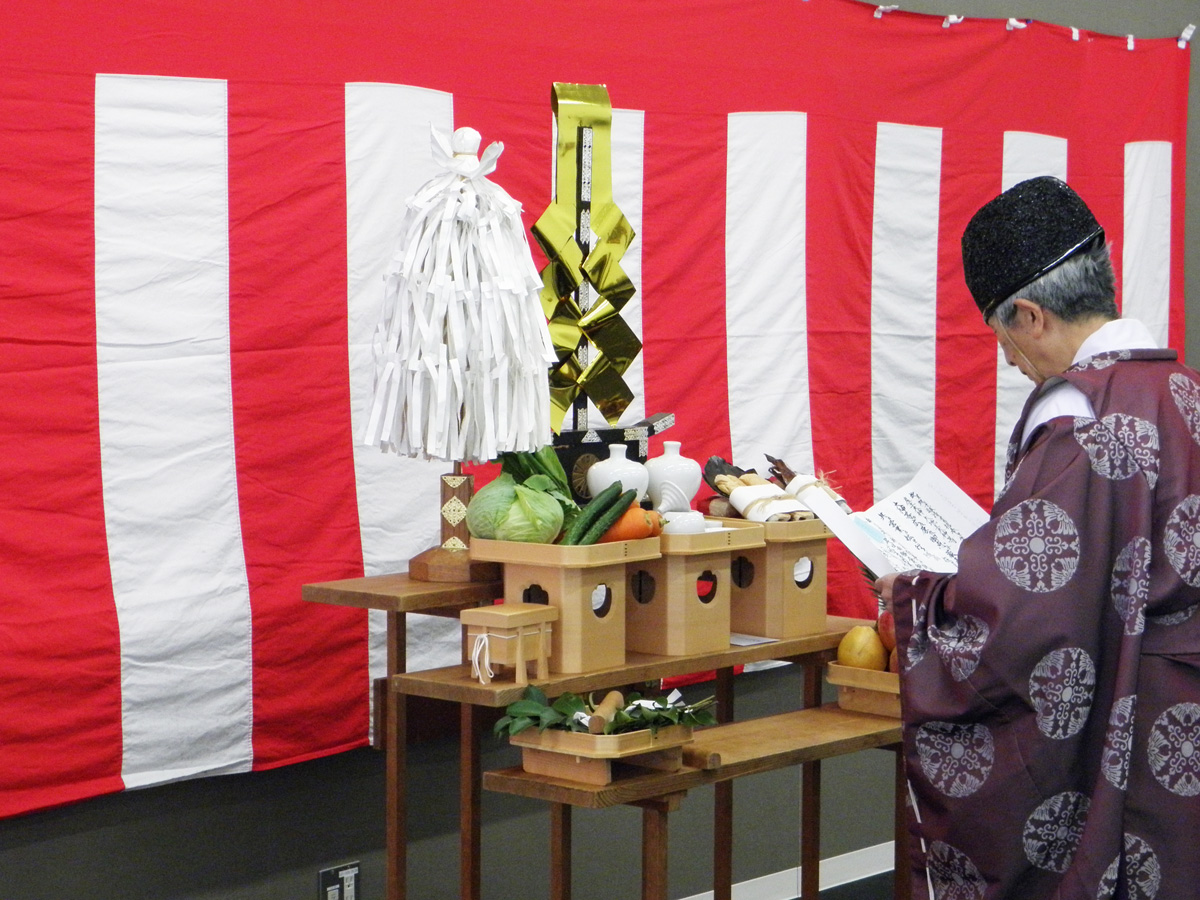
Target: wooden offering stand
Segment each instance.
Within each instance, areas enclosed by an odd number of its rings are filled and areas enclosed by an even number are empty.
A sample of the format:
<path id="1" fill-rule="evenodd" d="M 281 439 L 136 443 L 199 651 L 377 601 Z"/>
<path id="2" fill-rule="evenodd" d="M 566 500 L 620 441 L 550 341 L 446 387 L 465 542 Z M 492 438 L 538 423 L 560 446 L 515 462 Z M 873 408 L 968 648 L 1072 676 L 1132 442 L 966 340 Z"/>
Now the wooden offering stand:
<path id="1" fill-rule="evenodd" d="M 524 686 L 505 679 L 479 684 L 467 664 L 409 673 L 405 671 L 405 617 L 408 612 L 451 614 L 493 602 L 507 593 L 498 572 L 495 581 L 421 582 L 406 575 L 385 575 L 303 586 L 304 600 L 386 610 L 388 625 L 388 683 L 376 728 L 387 749 L 386 782 L 387 900 L 405 900 L 407 893 L 407 698 L 411 696 L 451 702 L 459 706 L 460 897 L 464 900 L 482 900 L 482 787 L 548 801 L 551 815 L 551 895 L 556 900 L 570 898 L 570 810 L 575 806 L 597 808 L 630 803 L 643 809 L 643 898 L 666 899 L 666 829 L 668 813 L 677 808 L 690 787 L 714 786 L 713 886 L 715 900 L 730 900 L 732 888 L 733 780 L 743 775 L 791 765 L 801 766 L 801 898 L 815 900 L 819 891 L 820 845 L 820 762 L 822 758 L 872 747 L 896 747 L 901 732 L 898 720 L 821 704 L 821 668 L 834 659 L 841 637 L 860 620 L 828 616 L 819 631 L 769 642 L 667 656 L 628 649 L 621 663 L 586 671 L 539 674 L 537 684 L 550 698 L 569 691 L 577 694 L 714 670 L 719 726 L 699 730 L 683 750 L 682 765 L 670 771 L 643 770 L 646 774 L 616 777 L 602 785 L 515 769 L 483 774 L 481 761 L 487 709 L 499 710 L 523 696 Z M 803 710 L 756 720 L 734 722 L 734 672 L 737 667 L 767 660 L 787 660 L 804 668 Z M 897 843 L 897 897 L 905 896 L 903 840 Z M 897 834 L 904 835 L 902 803 L 898 802 Z M 897 797 L 900 802 L 903 779 L 898 768 Z"/>
<path id="2" fill-rule="evenodd" d="M 516 684 L 528 684 L 527 664 L 535 663 L 537 679 L 549 678 L 549 660 L 552 624 L 558 617 L 558 609 L 547 605 L 520 603 L 504 603 L 463 610 L 459 614 L 466 631 L 467 646 L 482 683 L 489 683 L 491 677 L 488 673 L 489 662 L 509 666 L 514 669 Z M 475 650 L 476 644 L 481 644 L 482 653 Z"/>
<path id="3" fill-rule="evenodd" d="M 471 547 L 472 557 L 503 565 L 504 598 L 508 602 L 545 602 L 558 610 L 558 620 L 553 633 L 550 668 L 553 673 L 578 673 L 612 668 L 624 664 L 627 646 L 627 567 L 637 561 L 658 559 L 660 552 L 660 537 L 587 545 L 551 545 L 475 539 Z M 727 631 L 723 646 L 728 644 Z"/>
<path id="4" fill-rule="evenodd" d="M 664 655 L 682 655 L 726 649 L 730 644 L 731 553 L 735 550 L 764 546 L 762 524 L 743 521 L 721 520 L 719 530 L 693 534 L 662 534 L 660 556 L 630 567 L 631 597 L 626 602 L 628 649 Z"/>
<path id="5" fill-rule="evenodd" d="M 825 628 L 827 584 L 827 539 L 833 535 L 819 519 L 801 521 L 773 522 L 763 523 L 765 545 L 734 552 L 731 574 L 731 627 L 734 632 L 777 638 L 788 637 L 821 631 Z"/>
<path id="6" fill-rule="evenodd" d="M 551 818 L 551 898 L 561 900 L 570 898 L 570 811 L 575 805 L 594 809 L 629 803 L 643 808 L 643 897 L 647 900 L 666 900 L 666 819 L 691 787 L 714 786 L 713 849 L 713 883 L 715 900 L 730 900 L 732 895 L 733 781 L 740 776 L 791 765 L 801 766 L 801 900 L 816 900 L 819 891 L 820 847 L 820 759 L 873 747 L 896 748 L 900 735 L 899 721 L 840 709 L 834 704 L 821 706 L 821 668 L 836 657 L 836 647 L 849 628 L 866 621 L 829 616 L 825 631 L 800 637 L 694 654 L 669 656 L 628 651 L 623 665 L 581 673 L 555 673 L 536 684 L 550 698 L 569 692 L 579 694 L 705 671 L 715 671 L 719 726 L 696 730 L 693 741 L 683 747 L 683 765 L 676 770 L 617 776 L 605 786 L 524 771 L 523 767 L 487 773 L 481 771 L 486 709 L 500 709 L 523 697 L 524 686 L 494 679 L 485 686 L 472 677 L 469 664 L 394 675 L 392 692 L 455 702 L 460 706 L 460 896 L 465 900 L 481 900 L 482 788 L 548 801 Z M 734 723 L 734 670 L 739 666 L 778 658 L 804 667 L 805 685 L 801 711 Z M 389 885 L 389 900 L 405 897 Z"/>

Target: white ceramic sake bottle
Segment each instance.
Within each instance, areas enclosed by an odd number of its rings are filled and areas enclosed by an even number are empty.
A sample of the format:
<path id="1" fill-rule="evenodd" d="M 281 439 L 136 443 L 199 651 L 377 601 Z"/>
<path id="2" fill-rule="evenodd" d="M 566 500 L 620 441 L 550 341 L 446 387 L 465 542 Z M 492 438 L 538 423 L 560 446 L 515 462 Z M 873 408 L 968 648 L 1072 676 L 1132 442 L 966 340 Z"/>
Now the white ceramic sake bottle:
<path id="1" fill-rule="evenodd" d="M 620 481 L 624 490 L 636 489 L 638 493 L 635 502 L 639 502 L 645 497 L 649 481 L 649 475 L 644 465 L 638 461 L 627 457 L 627 444 L 609 444 L 609 458 L 595 462 L 589 467 L 586 474 L 586 480 L 590 496 L 594 497 L 613 482 Z"/>
<path id="2" fill-rule="evenodd" d="M 700 486 L 702 476 L 700 463 L 680 454 L 680 441 L 665 441 L 662 455 L 649 459 L 645 465 L 649 476 L 648 493 L 654 508 L 661 512 L 689 510 L 691 502 Z"/>

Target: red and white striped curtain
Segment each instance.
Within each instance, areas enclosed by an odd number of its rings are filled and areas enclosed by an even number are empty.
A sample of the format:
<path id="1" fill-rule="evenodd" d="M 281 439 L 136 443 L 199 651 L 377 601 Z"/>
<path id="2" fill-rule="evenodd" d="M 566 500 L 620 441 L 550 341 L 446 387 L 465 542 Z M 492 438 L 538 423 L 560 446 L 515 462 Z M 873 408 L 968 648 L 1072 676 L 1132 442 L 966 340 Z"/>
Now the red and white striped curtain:
<path id="1" fill-rule="evenodd" d="M 469 125 L 506 145 L 494 179 L 523 204 L 528 225 L 551 201 L 552 82 L 606 83 L 612 100 L 614 198 L 639 235 L 621 263 L 639 290 L 624 314 L 645 345 L 628 378 L 637 396 L 625 420 L 671 411 L 684 454 L 762 468 L 765 453 L 829 473 L 857 509 L 900 485 L 929 457 L 985 505 L 990 505 L 1001 448 L 1027 386 L 1004 366 L 962 283 L 957 238 L 975 208 L 1018 179 L 1048 172 L 1067 178 L 1095 210 L 1113 243 L 1124 309 L 1177 349 L 1183 342 L 1183 186 L 1188 53 L 1172 40 L 1128 40 L 1046 25 L 885 13 L 852 0 L 706 0 L 575 8 L 547 2 L 305 3 L 128 0 L 117 9 L 9 0 L 0 75 L 0 816 L 125 788 L 280 765 L 361 745 L 368 739 L 368 682 L 383 671 L 381 622 L 363 612 L 301 603 L 303 583 L 398 570 L 435 539 L 439 464 L 397 458 L 357 445 L 372 379 L 370 340 L 405 198 L 434 172 L 428 128 Z M 834 554 L 830 611 L 867 615 L 871 601 L 847 556 Z"/>

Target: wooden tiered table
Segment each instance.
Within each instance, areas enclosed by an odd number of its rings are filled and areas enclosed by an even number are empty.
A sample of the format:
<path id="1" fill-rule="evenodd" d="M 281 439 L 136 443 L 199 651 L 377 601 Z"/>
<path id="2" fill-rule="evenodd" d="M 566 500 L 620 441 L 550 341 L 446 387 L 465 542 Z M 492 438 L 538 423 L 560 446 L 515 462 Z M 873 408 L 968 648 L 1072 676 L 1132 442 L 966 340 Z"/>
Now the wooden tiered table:
<path id="1" fill-rule="evenodd" d="M 405 615 L 410 612 L 455 613 L 459 609 L 490 602 L 503 592 L 500 582 L 462 583 L 416 582 L 403 575 L 388 575 L 304 585 L 304 600 L 383 610 L 387 613 L 387 669 L 391 689 L 386 692 L 384 743 L 386 751 L 387 899 L 402 900 L 406 897 L 406 696 L 418 696 L 460 704 L 460 896 L 465 900 L 481 900 L 481 746 L 484 708 L 499 709 L 520 698 L 525 687 L 506 680 L 484 685 L 473 679 L 468 664 L 414 672 L 405 672 Z M 533 681 L 551 698 L 569 691 L 578 694 L 711 670 L 715 671 L 718 717 L 722 723 L 734 722 L 734 667 L 770 660 L 785 660 L 805 667 L 804 709 L 821 705 L 821 666 L 835 657 L 837 644 L 848 629 L 862 620 L 829 616 L 825 632 L 688 656 L 661 656 L 628 652 L 625 665 L 578 674 L 559 674 Z M 795 748 L 782 751 L 790 761 L 778 764 L 802 766 L 801 833 L 802 898 L 815 900 L 819 890 L 820 758 L 840 752 L 897 743 L 900 729 L 896 721 L 869 716 L 853 747 L 827 743 L 825 752 Z M 736 762 L 729 740 L 765 727 L 750 721 L 721 727 L 724 771 L 688 768 L 680 780 L 714 785 L 714 898 L 726 900 L 731 896 L 732 860 L 733 777 L 753 771 L 755 766 L 778 767 L 765 760 Z M 586 805 L 556 794 L 552 801 L 555 871 L 567 874 L 566 882 L 553 886 L 557 897 L 569 897 L 569 806 Z M 662 830 L 645 832 L 651 847 L 665 847 L 665 815 L 677 802 L 682 788 L 631 801 L 658 811 L 648 822 L 659 822 Z M 512 771 L 490 774 L 488 787 L 535 795 L 531 780 Z M 752 739 L 761 747 L 763 734 Z"/>
<path id="2" fill-rule="evenodd" d="M 441 583 L 411 580 L 407 574 L 389 574 L 303 585 L 302 598 L 307 601 L 385 611 L 386 615 L 386 672 L 389 679 L 406 670 L 406 614 L 414 612 L 453 615 L 459 610 L 491 602 L 502 595 L 502 582 Z M 386 896 L 388 900 L 404 900 L 406 893 L 406 854 L 407 820 L 406 810 L 407 724 L 405 696 L 384 686 L 378 698 L 382 714 L 377 720 L 383 722 L 375 737 L 385 748 Z"/>
<path id="3" fill-rule="evenodd" d="M 694 742 L 684 749 L 685 766 L 673 772 L 644 772 L 599 786 L 526 773 L 521 767 L 483 773 L 484 788 L 543 800 L 551 803 L 551 900 L 569 900 L 571 877 L 570 852 L 570 808 L 574 806 L 597 809 L 628 803 L 643 807 L 642 900 L 667 900 L 667 814 L 676 808 L 688 789 L 709 784 L 720 785 L 742 776 L 793 766 L 814 764 L 823 759 L 867 749 L 897 745 L 900 740 L 900 721 L 841 709 L 833 704 L 697 730 Z M 731 821 L 717 831 L 717 856 L 730 856 Z M 812 871 L 814 881 L 819 860 L 811 858 L 820 845 L 814 845 L 802 865 L 802 875 Z M 730 896 L 732 884 L 713 885 L 715 896 Z M 817 888 L 807 880 L 801 897 L 816 897 Z M 896 796 L 902 810 L 902 793 Z M 895 896 L 908 896 L 901 889 Z"/>

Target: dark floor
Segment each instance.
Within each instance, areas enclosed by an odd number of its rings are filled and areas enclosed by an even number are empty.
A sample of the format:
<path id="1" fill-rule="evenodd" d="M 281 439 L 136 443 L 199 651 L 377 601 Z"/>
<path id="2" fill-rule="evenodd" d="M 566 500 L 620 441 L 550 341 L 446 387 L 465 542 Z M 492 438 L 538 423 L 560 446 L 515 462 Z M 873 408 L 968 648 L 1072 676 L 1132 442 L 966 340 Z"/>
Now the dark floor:
<path id="1" fill-rule="evenodd" d="M 888 872 L 869 878 L 863 879 L 844 885 L 820 892 L 820 900 L 893 900 L 893 873 Z"/>

